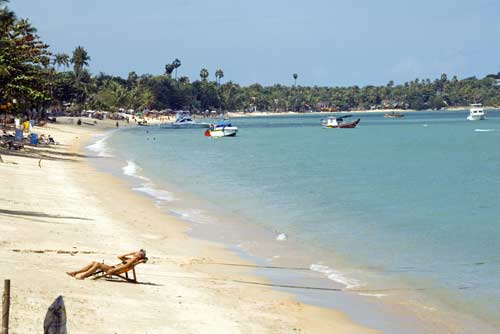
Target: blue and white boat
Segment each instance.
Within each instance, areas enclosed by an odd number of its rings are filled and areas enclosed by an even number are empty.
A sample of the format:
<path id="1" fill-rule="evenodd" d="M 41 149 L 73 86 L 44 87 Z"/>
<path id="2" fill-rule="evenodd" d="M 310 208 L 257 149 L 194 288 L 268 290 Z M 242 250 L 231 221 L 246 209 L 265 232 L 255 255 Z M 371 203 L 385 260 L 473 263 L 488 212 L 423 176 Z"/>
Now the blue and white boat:
<path id="1" fill-rule="evenodd" d="M 197 122 L 193 120 L 189 112 L 185 111 L 179 111 L 177 112 L 176 113 L 176 118 L 174 122 L 170 123 L 166 123 L 160 124 L 161 129 L 162 128 L 173 128 L 177 129 L 194 128 L 208 128 L 210 125 L 210 123 Z"/>
<path id="2" fill-rule="evenodd" d="M 230 122 L 226 120 L 224 120 L 215 124 L 211 124 L 209 128 L 205 132 L 205 136 L 210 137 L 232 137 L 236 136 L 238 129 L 237 127 L 233 126 L 232 126 Z"/>

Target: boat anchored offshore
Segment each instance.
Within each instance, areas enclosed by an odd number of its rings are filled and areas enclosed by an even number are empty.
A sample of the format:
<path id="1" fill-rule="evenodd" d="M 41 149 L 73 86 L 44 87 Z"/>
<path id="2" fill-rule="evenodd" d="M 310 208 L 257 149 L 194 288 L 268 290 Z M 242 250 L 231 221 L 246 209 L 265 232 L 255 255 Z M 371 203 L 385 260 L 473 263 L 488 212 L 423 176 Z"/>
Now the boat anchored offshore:
<path id="1" fill-rule="evenodd" d="M 222 137 L 232 137 L 236 136 L 238 129 L 238 128 L 233 126 L 227 121 L 222 121 L 215 124 L 211 124 L 209 128 L 204 133 L 206 137 L 215 137 L 213 138 Z"/>
<path id="2" fill-rule="evenodd" d="M 384 118 L 401 118 L 405 116 L 404 114 L 394 112 L 393 110 L 392 112 L 391 112 L 384 114 Z"/>
<path id="3" fill-rule="evenodd" d="M 180 111 L 176 113 L 176 118 L 174 122 L 172 123 L 165 123 L 160 125 L 160 127 L 165 128 L 174 128 L 178 129 L 183 128 L 208 128 L 210 125 L 210 123 L 203 123 L 194 121 L 191 116 L 189 112 L 184 111 Z"/>
<path id="4" fill-rule="evenodd" d="M 467 115 L 467 120 L 474 121 L 480 120 L 484 120 L 486 115 L 482 106 L 482 104 L 471 104 L 470 112 L 468 116 Z"/>
<path id="5" fill-rule="evenodd" d="M 352 117 L 352 115 L 345 115 L 347 116 L 335 117 L 336 116 L 328 117 L 325 122 L 325 120 L 322 120 L 321 125 L 326 128 L 354 128 L 359 124 L 360 120 L 360 119 L 355 120 L 357 121 L 351 122 L 344 122 L 344 119 L 347 118 Z"/>

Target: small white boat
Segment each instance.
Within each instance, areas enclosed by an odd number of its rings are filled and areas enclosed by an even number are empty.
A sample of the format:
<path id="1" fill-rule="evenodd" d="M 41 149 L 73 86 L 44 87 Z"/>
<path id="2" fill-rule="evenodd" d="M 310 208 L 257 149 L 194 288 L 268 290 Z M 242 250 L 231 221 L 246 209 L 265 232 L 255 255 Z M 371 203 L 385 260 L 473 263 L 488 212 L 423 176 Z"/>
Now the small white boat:
<path id="1" fill-rule="evenodd" d="M 352 117 L 352 115 L 345 115 L 347 116 L 342 116 L 338 117 L 334 116 L 329 117 L 325 120 L 321 120 L 321 125 L 325 128 L 354 128 L 359 124 L 360 120 L 360 119 L 355 120 L 357 121 L 351 122 L 344 122 L 344 119 L 347 118 Z"/>
<path id="2" fill-rule="evenodd" d="M 173 128 L 177 129 L 188 128 L 207 128 L 211 125 L 208 123 L 197 122 L 193 120 L 189 112 L 183 111 L 178 111 L 176 114 L 176 118 L 174 122 L 172 123 L 168 123 L 160 124 L 160 127 L 165 128 Z"/>
<path id="3" fill-rule="evenodd" d="M 483 107 L 482 108 L 482 104 L 472 104 L 471 106 L 469 115 L 467 116 L 467 120 L 474 121 L 480 120 L 484 120 L 486 114 Z"/>
<path id="4" fill-rule="evenodd" d="M 238 129 L 238 128 L 231 125 L 231 123 L 224 121 L 223 121 L 216 124 L 212 124 L 204 133 L 206 137 L 232 137 L 236 136 Z"/>

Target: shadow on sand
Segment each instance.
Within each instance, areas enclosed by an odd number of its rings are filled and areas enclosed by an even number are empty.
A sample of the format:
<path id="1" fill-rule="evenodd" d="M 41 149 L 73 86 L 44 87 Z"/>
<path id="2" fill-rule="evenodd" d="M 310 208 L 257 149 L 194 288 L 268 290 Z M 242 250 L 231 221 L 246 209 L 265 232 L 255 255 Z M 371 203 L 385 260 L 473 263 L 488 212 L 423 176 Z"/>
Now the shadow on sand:
<path id="1" fill-rule="evenodd" d="M 61 219 L 70 219 L 87 220 L 89 221 L 93 219 L 81 217 L 70 216 L 54 215 L 41 212 L 30 211 L 10 210 L 4 209 L 0 209 L 0 214 L 9 215 L 27 216 L 36 217 L 50 218 Z"/>

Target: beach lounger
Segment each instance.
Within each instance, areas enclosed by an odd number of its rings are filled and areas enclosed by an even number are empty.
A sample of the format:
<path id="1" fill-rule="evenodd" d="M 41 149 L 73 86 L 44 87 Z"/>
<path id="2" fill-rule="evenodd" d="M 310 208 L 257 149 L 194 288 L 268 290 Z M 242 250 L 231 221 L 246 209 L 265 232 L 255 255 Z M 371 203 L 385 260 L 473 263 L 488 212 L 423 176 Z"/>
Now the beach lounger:
<path id="1" fill-rule="evenodd" d="M 137 278 L 135 267 L 136 266 L 142 263 L 146 263 L 148 259 L 144 258 L 133 265 L 131 267 L 125 268 L 122 270 L 112 274 L 107 274 L 103 271 L 102 270 L 98 271 L 92 275 L 94 280 L 105 278 L 110 280 L 119 279 L 123 280 L 130 283 L 138 283 Z M 133 278 L 129 278 L 129 272 L 132 271 Z"/>

